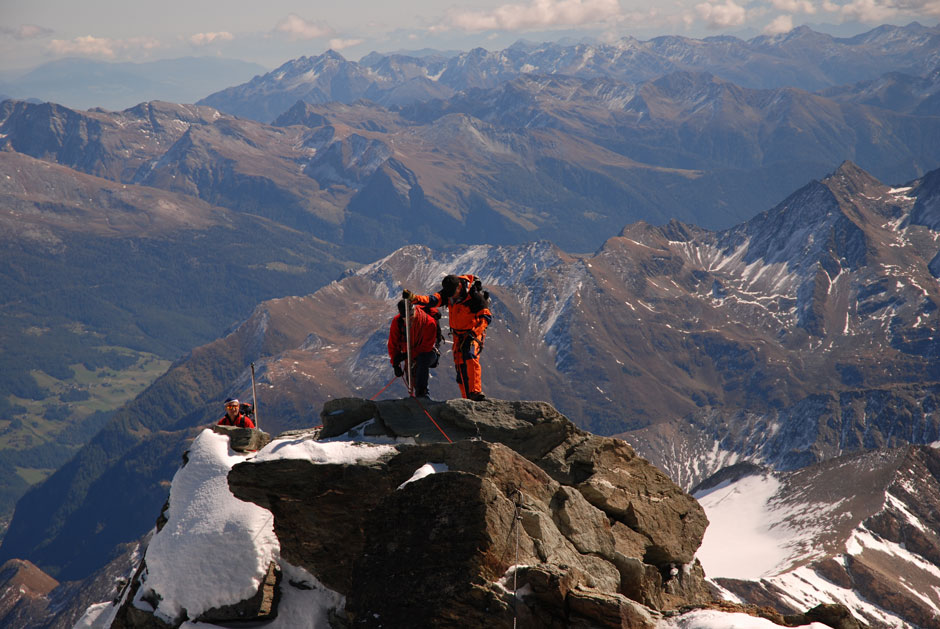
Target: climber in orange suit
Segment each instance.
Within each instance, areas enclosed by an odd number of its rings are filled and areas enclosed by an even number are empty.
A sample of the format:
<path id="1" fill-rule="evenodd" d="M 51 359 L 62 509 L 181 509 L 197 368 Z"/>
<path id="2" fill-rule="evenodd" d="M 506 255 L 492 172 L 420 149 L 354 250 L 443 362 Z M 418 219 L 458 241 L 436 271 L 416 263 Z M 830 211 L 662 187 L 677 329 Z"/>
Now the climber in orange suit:
<path id="1" fill-rule="evenodd" d="M 482 370 L 479 358 L 482 351 L 487 327 L 493 319 L 489 306 L 489 293 L 483 290 L 479 279 L 474 275 L 448 275 L 442 279 L 442 287 L 440 291 L 431 295 L 417 295 L 408 290 L 403 290 L 403 298 L 410 300 L 414 303 L 437 307 L 442 306 L 447 307 L 449 324 L 453 338 L 453 353 L 458 382 L 462 397 L 477 401 L 486 400 L 482 390 Z"/>

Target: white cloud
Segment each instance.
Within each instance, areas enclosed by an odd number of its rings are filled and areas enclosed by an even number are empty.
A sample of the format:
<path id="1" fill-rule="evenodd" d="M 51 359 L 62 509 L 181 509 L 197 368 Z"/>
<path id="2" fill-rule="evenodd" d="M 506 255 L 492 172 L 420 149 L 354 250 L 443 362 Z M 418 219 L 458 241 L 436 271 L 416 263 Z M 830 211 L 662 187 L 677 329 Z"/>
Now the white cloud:
<path id="1" fill-rule="evenodd" d="M 222 31 L 224 32 L 208 32 L 195 34 L 189 37 L 189 42 L 195 46 L 205 46 L 217 42 L 233 41 L 234 37 L 231 33 Z"/>
<path id="2" fill-rule="evenodd" d="M 940 17 L 940 0 L 900 0 L 897 4 L 899 9 L 906 11 L 913 11 L 925 13 L 932 16 Z"/>
<path id="3" fill-rule="evenodd" d="M 775 35 L 790 32 L 793 28 L 793 18 L 789 15 L 781 15 L 776 18 L 763 29 L 764 34 L 771 35 Z"/>
<path id="4" fill-rule="evenodd" d="M 734 0 L 725 0 L 725 4 L 719 4 L 707 2 L 698 4 L 695 8 L 699 15 L 706 23 L 709 28 L 721 28 L 735 26 L 739 26 L 745 23 L 747 16 L 747 12 L 745 8 L 735 3 Z"/>
<path id="5" fill-rule="evenodd" d="M 338 51 L 361 44 L 365 41 L 362 39 L 346 39 L 334 38 L 329 40 L 329 48 Z"/>
<path id="6" fill-rule="evenodd" d="M 923 19 L 923 16 L 940 17 L 940 0 L 851 0 L 843 5 L 831 0 L 822 0 L 822 9 L 827 12 L 837 14 L 845 21 L 858 21 L 866 23 L 881 23 L 906 16 Z"/>
<path id="7" fill-rule="evenodd" d="M 879 22 L 890 19 L 898 13 L 894 2 L 878 2 L 875 0 L 854 0 L 844 5 L 830 4 L 829 8 L 840 15 L 845 20 L 864 22 Z"/>
<path id="8" fill-rule="evenodd" d="M 878 2 L 875 0 L 853 0 L 853 1 L 840 7 L 839 13 L 843 19 L 867 23 L 880 22 L 891 19 L 898 14 L 897 5 L 892 2 Z"/>
<path id="9" fill-rule="evenodd" d="M 89 35 L 66 40 L 53 39 L 47 48 L 56 55 L 74 55 L 106 58 L 111 59 L 116 58 L 120 54 L 126 55 L 155 49 L 161 47 L 160 41 L 150 38 L 131 38 L 119 40 L 95 37 Z"/>
<path id="10" fill-rule="evenodd" d="M 50 50 L 56 54 L 63 55 L 71 55 L 75 54 L 79 55 L 112 58 L 116 55 L 112 40 L 105 38 L 97 38 L 92 36 L 76 37 L 71 40 L 62 40 L 56 39 L 51 42 L 49 46 Z"/>
<path id="11" fill-rule="evenodd" d="M 3 27 L 0 31 L 5 34 L 12 35 L 15 39 L 22 40 L 42 38 L 52 34 L 54 30 L 34 24 L 23 24 L 16 28 Z"/>
<path id="12" fill-rule="evenodd" d="M 773 7 L 783 12 L 790 13 L 804 13 L 810 15 L 815 14 L 817 10 L 814 4 L 808 0 L 772 0 Z"/>
<path id="13" fill-rule="evenodd" d="M 451 13 L 442 24 L 431 30 L 445 30 L 453 28 L 470 32 L 493 30 L 506 31 L 575 26 L 604 22 L 617 17 L 620 13 L 619 0 L 532 0 L 527 4 L 506 4 L 488 11 L 456 11 Z"/>
<path id="14" fill-rule="evenodd" d="M 334 30 L 326 24 L 321 22 L 310 22 L 295 14 L 291 13 L 276 25 L 275 31 L 285 34 L 292 40 L 306 40 L 330 36 L 334 34 Z"/>

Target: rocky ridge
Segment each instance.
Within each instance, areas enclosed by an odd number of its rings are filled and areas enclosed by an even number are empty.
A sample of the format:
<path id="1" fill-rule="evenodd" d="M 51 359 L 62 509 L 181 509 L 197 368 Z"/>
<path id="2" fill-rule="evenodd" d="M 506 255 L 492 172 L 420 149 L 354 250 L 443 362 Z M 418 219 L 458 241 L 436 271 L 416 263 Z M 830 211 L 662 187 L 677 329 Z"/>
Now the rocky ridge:
<path id="1" fill-rule="evenodd" d="M 426 413 L 412 400 L 367 401 L 348 397 L 327 402 L 321 414 L 323 428 L 283 434 L 254 455 L 256 445 L 226 473 L 231 494 L 271 511 L 278 550 L 276 564 L 259 583 L 258 595 L 242 602 L 234 600 L 199 613 L 194 619 L 210 623 L 236 617 L 263 623 L 277 616 L 278 596 L 263 593 L 280 587 L 282 604 L 294 599 L 290 589 L 303 587 L 342 595 L 320 612 L 331 626 L 480 626 L 495 622 L 527 627 L 660 627 L 682 607 L 702 607 L 713 599 L 694 555 L 707 523 L 698 504 L 620 440 L 583 433 L 547 403 L 458 400 L 427 405 Z M 118 627 L 178 627 L 189 615 L 161 585 L 165 561 L 156 555 L 161 535 L 179 536 L 158 526 L 158 532 L 119 606 L 91 610 L 85 624 Z M 179 517 L 174 511 L 191 508 L 173 499 L 179 480 L 175 480 L 163 522 Z M 392 443 L 353 455 L 357 442 Z M 235 523 L 215 523 L 216 527 L 237 536 Z M 793 615 L 789 626 L 809 621 L 806 616 Z M 183 580 L 199 579 L 179 566 Z M 224 435 L 250 431 L 214 428 Z M 345 455 L 330 455 L 331 448 L 341 448 Z M 299 567 L 307 584 L 296 578 Z"/>
<path id="2" fill-rule="evenodd" d="M 0 619 L 6 626 L 19 625 L 38 615 L 44 603 L 43 599 L 59 585 L 57 581 L 44 573 L 31 562 L 15 559 L 11 559 L 0 566 Z"/>
<path id="3" fill-rule="evenodd" d="M 324 405 L 322 438 L 346 431 L 350 423 L 370 422 L 363 434 L 415 439 L 417 446 L 399 446 L 397 455 L 376 469 L 352 471 L 283 463 L 249 463 L 234 467 L 229 480 L 234 495 L 272 509 L 285 558 L 307 568 L 328 586 L 345 594 L 356 625 L 375 614 L 393 625 L 415 617 L 419 624 L 468 621 L 480 614 L 479 601 L 492 601 L 490 612 L 507 619 L 512 612 L 500 587 L 486 584 L 500 581 L 512 564 L 531 566 L 516 576 L 517 587 L 562 588 L 541 593 L 544 607 L 564 609 L 566 594 L 584 585 L 610 594 L 629 593 L 632 599 L 656 609 L 675 608 L 677 601 L 704 602 L 708 597 L 693 555 L 707 523 L 697 505 L 624 443 L 583 433 L 546 403 L 449 401 L 426 408 L 453 443 L 447 443 L 413 402 L 334 400 Z M 424 465 L 444 465 L 449 472 L 430 477 L 422 491 L 418 484 L 393 492 Z M 315 513 L 345 513 L 351 520 L 339 526 Z M 511 554 L 516 525 L 521 527 L 518 555 Z M 349 548 L 350 557 L 336 558 L 336 548 Z M 298 487 L 285 496 L 283 486 Z M 306 479 L 300 487 L 289 479 Z M 535 616 L 552 614 L 536 609 Z M 304 538 L 292 543 L 302 530 Z M 316 529 L 305 530 L 305 521 Z"/>

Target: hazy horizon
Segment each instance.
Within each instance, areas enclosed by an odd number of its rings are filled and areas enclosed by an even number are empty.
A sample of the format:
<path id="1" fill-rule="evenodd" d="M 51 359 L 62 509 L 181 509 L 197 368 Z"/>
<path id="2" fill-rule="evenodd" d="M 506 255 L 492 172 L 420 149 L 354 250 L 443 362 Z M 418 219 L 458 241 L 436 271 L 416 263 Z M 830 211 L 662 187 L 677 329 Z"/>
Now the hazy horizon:
<path id="1" fill-rule="evenodd" d="M 352 0 L 341 5 L 317 7 L 287 0 L 272 0 L 266 3 L 210 0 L 198 3 L 164 0 L 159 11 L 141 18 L 139 5 L 108 0 L 91 0 L 81 3 L 48 0 L 0 8 L 0 72 L 21 74 L 51 61 L 73 57 L 115 62 L 144 62 L 193 56 L 212 56 L 255 63 L 270 69 L 299 56 L 314 56 L 331 49 L 354 61 L 373 51 L 383 53 L 430 48 L 447 51 L 477 48 L 500 50 L 517 41 L 612 41 L 629 36 L 643 40 L 666 34 L 702 38 L 714 35 L 732 35 L 744 38 L 786 32 L 801 25 L 839 36 L 850 36 L 886 23 L 902 26 L 914 21 L 933 26 L 940 17 L 940 1 L 914 0 L 900 8 L 894 0 L 750 0 L 679 0 L 665 7 L 643 0 L 524 0 L 517 2 L 482 0 L 445 5 L 427 0 L 411 0 L 393 5 L 367 0 Z"/>

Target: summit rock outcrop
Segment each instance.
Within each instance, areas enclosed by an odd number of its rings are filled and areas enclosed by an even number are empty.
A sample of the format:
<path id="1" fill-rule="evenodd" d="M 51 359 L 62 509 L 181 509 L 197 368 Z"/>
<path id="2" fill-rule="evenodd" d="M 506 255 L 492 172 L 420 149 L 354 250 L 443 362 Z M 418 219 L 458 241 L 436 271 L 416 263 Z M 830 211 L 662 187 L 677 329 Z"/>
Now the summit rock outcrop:
<path id="1" fill-rule="evenodd" d="M 277 616 L 278 595 L 267 595 L 277 582 L 281 589 L 300 587 L 333 593 L 332 606 L 326 613 L 332 626 L 415 626 L 462 627 L 515 622 L 522 627 L 655 627 L 671 609 L 708 604 L 713 598 L 695 554 L 708 524 L 702 506 L 621 440 L 586 433 L 545 402 L 451 400 L 421 405 L 411 399 L 374 402 L 342 397 L 324 405 L 321 428 L 286 432 L 256 452 L 237 453 L 221 432 L 208 430 L 197 437 L 171 489 L 168 505 L 137 574 L 108 614 L 96 609 L 98 624 L 115 627 L 178 626 L 187 620 L 214 621 L 222 609 L 230 619 L 265 621 Z M 233 566 L 249 566 L 261 576 L 269 556 L 280 562 L 259 579 L 258 594 L 246 599 L 244 586 L 229 601 L 217 585 L 207 585 L 206 601 L 190 590 L 173 594 L 181 580 L 212 583 L 214 566 L 171 549 L 193 544 L 190 536 L 204 536 L 209 528 L 219 532 L 200 539 L 200 551 L 215 555 L 211 539 L 219 540 L 220 552 L 256 553 L 263 561 L 226 559 Z M 199 503 L 226 483 L 233 496 L 272 516 L 252 516 L 250 526 L 236 522 L 243 513 L 229 504 L 222 514 L 201 513 Z M 243 529 L 253 531 L 249 538 L 275 541 L 231 546 Z M 251 604 L 263 600 L 258 615 L 254 619 Z M 242 584 L 252 576 L 225 575 Z M 175 568 L 167 557 L 178 557 Z"/>
<path id="2" fill-rule="evenodd" d="M 459 626 L 515 616 L 527 626 L 568 626 L 579 616 L 606 627 L 605 617 L 628 619 L 629 626 L 653 626 L 656 611 L 711 600 L 694 554 L 708 525 L 701 506 L 621 440 L 586 434 L 547 403 L 457 400 L 426 405 L 440 432 L 413 400 L 372 402 L 347 398 L 326 403 L 322 436 L 359 430 L 366 436 L 405 439 L 415 443 L 396 446 L 392 454 L 365 465 L 358 463 L 323 464 L 294 459 L 237 464 L 228 477 L 233 495 L 271 510 L 283 557 L 309 571 L 328 587 L 346 595 L 346 611 L 353 626 L 399 626 L 410 619 L 419 626 Z M 513 592 L 528 592 L 514 603 Z"/>

